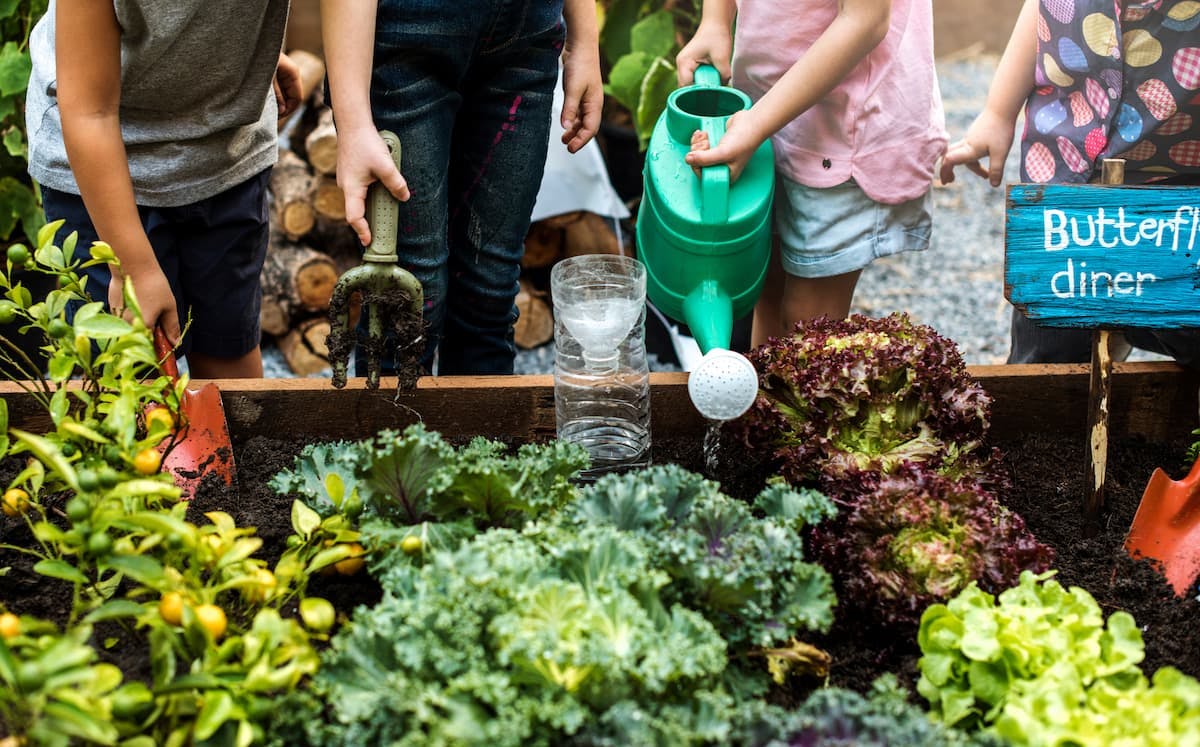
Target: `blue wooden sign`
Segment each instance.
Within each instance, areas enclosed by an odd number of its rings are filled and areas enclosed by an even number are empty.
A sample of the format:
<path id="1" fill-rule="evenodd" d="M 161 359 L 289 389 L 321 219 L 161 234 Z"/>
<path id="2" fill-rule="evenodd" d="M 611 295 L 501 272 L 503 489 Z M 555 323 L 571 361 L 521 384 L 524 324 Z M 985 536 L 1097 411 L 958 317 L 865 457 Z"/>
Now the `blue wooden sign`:
<path id="1" fill-rule="evenodd" d="M 1104 328 L 1146 327 L 1153 328 L 1200 327 L 1200 187 L 1156 187 L 1018 184 L 1009 186 L 1005 232 L 1005 296 L 1038 325 L 1057 327 Z"/>

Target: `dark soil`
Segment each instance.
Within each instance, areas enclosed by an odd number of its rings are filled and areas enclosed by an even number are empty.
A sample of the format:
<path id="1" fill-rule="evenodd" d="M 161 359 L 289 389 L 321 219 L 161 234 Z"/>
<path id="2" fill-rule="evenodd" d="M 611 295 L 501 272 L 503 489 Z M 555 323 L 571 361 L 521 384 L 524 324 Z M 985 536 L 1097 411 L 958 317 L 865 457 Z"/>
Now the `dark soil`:
<path id="1" fill-rule="evenodd" d="M 1093 595 L 1106 613 L 1126 609 L 1142 628 L 1147 655 L 1142 668 L 1149 674 L 1167 664 L 1200 678 L 1200 604 L 1194 596 L 1180 598 L 1148 562 L 1132 560 L 1123 549 L 1124 539 L 1150 474 L 1161 465 L 1176 479 L 1185 473 L 1182 444 L 1166 445 L 1115 439 L 1110 442 L 1106 489 L 1106 505 L 1098 535 L 1085 539 L 1081 508 L 1084 491 L 1084 438 L 1067 439 L 1032 436 L 999 445 L 1012 478 L 1012 489 L 1002 500 L 1024 517 L 1033 534 L 1054 548 L 1059 581 L 1083 587 Z M 256 526 L 265 543 L 259 556 L 272 560 L 281 552 L 288 534 L 291 498 L 275 494 L 266 484 L 271 476 L 290 465 L 303 443 L 257 438 L 237 446 L 238 489 L 232 492 L 216 479 L 204 482 L 188 510 L 190 520 L 203 523 L 205 511 L 220 510 L 230 513 L 239 525 Z M 916 682 L 918 653 L 914 630 L 880 629 L 843 613 L 830 634 L 810 641 L 828 651 L 834 659 L 828 682 L 862 691 L 879 674 L 892 671 L 911 687 Z M 71 601 L 63 586 L 32 573 L 30 561 L 12 551 L 0 551 L 0 567 L 12 566 L 0 584 L 0 601 L 14 611 L 61 620 Z M 749 455 L 726 450 L 714 476 L 729 495 L 753 497 L 768 472 Z M 353 580 L 316 578 L 309 592 L 329 598 L 339 610 L 350 612 L 357 604 L 372 604 L 379 599 L 380 590 L 365 574 Z M 136 631 L 109 629 L 97 632 L 97 640 L 115 637 L 120 641 L 103 655 L 127 669 L 127 676 L 143 677 L 145 645 Z M 675 463 L 698 472 L 705 472 L 701 433 L 693 440 L 654 444 L 654 461 Z M 27 532 L 12 520 L 0 516 L 0 544 L 29 542 Z"/>

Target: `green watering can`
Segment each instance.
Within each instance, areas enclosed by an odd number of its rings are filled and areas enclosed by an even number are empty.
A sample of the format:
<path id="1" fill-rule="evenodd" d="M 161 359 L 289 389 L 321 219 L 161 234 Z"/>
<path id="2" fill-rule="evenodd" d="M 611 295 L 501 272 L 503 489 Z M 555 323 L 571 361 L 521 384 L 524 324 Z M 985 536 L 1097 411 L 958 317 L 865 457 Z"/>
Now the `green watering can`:
<path id="1" fill-rule="evenodd" d="M 687 324 L 704 357 L 688 376 L 691 399 L 705 417 L 726 421 L 745 413 L 757 395 L 757 373 L 746 358 L 729 350 L 734 320 L 751 313 L 761 292 L 771 253 L 771 213 L 775 180 L 773 151 L 769 139 L 758 148 L 735 183 L 731 183 L 729 168 L 724 165 L 705 167 L 698 175 L 685 161 L 694 131 L 703 130 L 713 146 L 721 139 L 730 115 L 752 106 L 747 94 L 722 84 L 716 67 L 702 64 L 696 71 L 693 85 L 679 88 L 668 97 L 666 109 L 656 124 L 647 149 L 644 173 L 644 192 L 637 219 L 638 255 L 647 268 L 647 298 L 667 316 Z"/>

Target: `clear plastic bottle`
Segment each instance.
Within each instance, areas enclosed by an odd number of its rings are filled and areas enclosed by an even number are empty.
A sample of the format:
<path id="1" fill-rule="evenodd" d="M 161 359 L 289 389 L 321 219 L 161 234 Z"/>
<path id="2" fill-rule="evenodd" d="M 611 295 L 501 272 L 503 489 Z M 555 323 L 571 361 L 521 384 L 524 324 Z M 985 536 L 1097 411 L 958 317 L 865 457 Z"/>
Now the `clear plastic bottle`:
<path id="1" fill-rule="evenodd" d="M 588 451 L 593 464 L 581 477 L 591 480 L 607 472 L 647 465 L 650 460 L 649 372 L 645 347 L 645 268 L 635 259 L 612 255 L 586 255 L 561 260 L 552 271 L 551 286 L 555 319 L 555 394 L 557 438 L 580 444 Z"/>

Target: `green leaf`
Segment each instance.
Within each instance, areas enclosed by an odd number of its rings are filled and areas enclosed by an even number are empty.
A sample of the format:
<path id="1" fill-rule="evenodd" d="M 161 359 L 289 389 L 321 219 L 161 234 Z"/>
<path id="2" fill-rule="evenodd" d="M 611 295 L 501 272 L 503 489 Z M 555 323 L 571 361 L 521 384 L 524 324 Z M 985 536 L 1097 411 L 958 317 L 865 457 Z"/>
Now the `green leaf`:
<path id="1" fill-rule="evenodd" d="M 88 614 L 84 619 L 84 623 L 93 623 L 103 621 L 128 618 L 136 618 L 143 610 L 142 604 L 126 599 L 109 600 Z"/>
<path id="2" fill-rule="evenodd" d="M 17 158 L 26 159 L 27 153 L 24 136 L 19 129 L 14 128 L 5 133 L 3 140 L 6 152 L 10 155 Z"/>
<path id="3" fill-rule="evenodd" d="M 158 561 L 151 557 L 138 555 L 113 555 L 108 558 L 105 565 L 114 570 L 118 571 L 144 585 L 154 588 L 160 588 L 166 579 L 163 567 Z"/>
<path id="4" fill-rule="evenodd" d="M 604 14 L 603 26 L 600 31 L 600 47 L 607 61 L 614 62 L 631 51 L 631 31 L 640 14 L 640 0 L 612 0 Z"/>
<path id="5" fill-rule="evenodd" d="M 642 148 L 645 149 L 655 125 L 665 109 L 668 96 L 678 87 L 675 66 L 662 57 L 656 58 L 642 81 L 636 113 L 636 127 Z"/>
<path id="6" fill-rule="evenodd" d="M 54 470 L 64 482 L 74 490 L 78 491 L 78 483 L 76 474 L 73 466 L 62 454 L 60 450 L 50 441 L 40 436 L 16 429 L 12 429 L 10 433 L 21 442 L 39 459 Z"/>
<path id="7" fill-rule="evenodd" d="M 56 559 L 44 559 L 35 564 L 34 568 L 35 572 L 48 577 L 55 578 L 76 584 L 88 584 L 88 578 L 74 566 L 65 561 Z"/>
<path id="8" fill-rule="evenodd" d="M 204 697 L 204 703 L 196 720 L 194 736 L 197 741 L 208 739 L 228 720 L 233 717 L 235 705 L 230 693 L 220 690 L 210 690 Z"/>
<path id="9" fill-rule="evenodd" d="M 9 41 L 0 50 L 0 95 L 11 96 L 25 91 L 32 71 L 31 59 L 27 53 L 21 49 L 15 41 Z"/>
<path id="10" fill-rule="evenodd" d="M 320 526 L 321 520 L 319 515 L 300 500 L 294 500 L 292 505 L 291 516 L 291 523 L 297 534 L 306 539 L 312 536 L 312 533 Z"/>
<path id="11" fill-rule="evenodd" d="M 350 557 L 353 552 L 353 548 L 346 544 L 340 543 L 322 550 L 315 555 L 309 562 L 307 569 L 310 572 L 314 572 Z"/>
<path id="12" fill-rule="evenodd" d="M 61 219 L 45 224 L 38 232 L 36 239 L 37 247 L 40 248 L 46 246 L 52 242 L 59 228 L 64 224 L 65 220 Z"/>
<path id="13" fill-rule="evenodd" d="M 112 723 L 100 719 L 74 705 L 60 701 L 51 701 L 44 706 L 44 719 L 50 721 L 54 730 L 94 743 L 106 745 L 115 744 L 120 734 Z"/>
<path id="14" fill-rule="evenodd" d="M 131 527 L 144 530 L 167 537 L 177 536 L 183 539 L 188 546 L 194 546 L 198 528 L 188 522 L 174 516 L 164 513 L 152 511 L 146 511 L 130 515 L 121 519 L 119 525 L 123 527 Z"/>
<path id="15" fill-rule="evenodd" d="M 667 58 L 672 56 L 675 48 L 675 28 L 673 16 L 670 11 L 661 10 L 647 16 L 636 23 L 631 30 L 631 44 L 633 50 L 643 52 L 653 57 Z"/>
<path id="16" fill-rule="evenodd" d="M 85 319 L 76 319 L 75 326 L 76 332 L 84 334 L 93 339 L 100 340 L 115 338 L 133 332 L 133 327 L 129 323 L 120 318 L 107 314 L 101 314 Z"/>
<path id="17" fill-rule="evenodd" d="M 15 657 L 12 654 L 5 640 L 0 636 L 0 680 L 9 684 L 10 686 L 15 685 L 15 672 L 17 664 Z"/>
<path id="18" fill-rule="evenodd" d="M 644 52 L 634 51 L 618 59 L 609 73 L 609 81 L 604 90 L 631 113 L 637 113 L 643 80 L 654 62 L 654 58 Z"/>
<path id="19" fill-rule="evenodd" d="M 339 474 L 332 472 L 325 476 L 324 485 L 330 499 L 336 507 L 340 508 L 345 497 L 345 482 Z"/>

